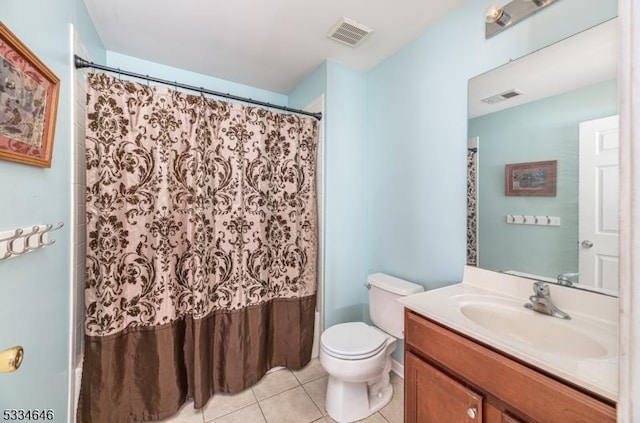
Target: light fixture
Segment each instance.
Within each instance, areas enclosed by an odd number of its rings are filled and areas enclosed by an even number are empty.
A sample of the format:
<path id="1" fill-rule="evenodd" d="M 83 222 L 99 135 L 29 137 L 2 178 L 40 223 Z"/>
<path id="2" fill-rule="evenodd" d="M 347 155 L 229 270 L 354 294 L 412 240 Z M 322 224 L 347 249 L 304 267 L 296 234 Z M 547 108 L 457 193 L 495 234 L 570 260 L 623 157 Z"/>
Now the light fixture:
<path id="1" fill-rule="evenodd" d="M 490 5 L 485 12 L 485 23 L 494 23 L 502 27 L 506 26 L 510 22 L 511 18 L 509 14 L 505 12 L 503 8 L 494 5 Z"/>
<path id="2" fill-rule="evenodd" d="M 485 38 L 489 38 L 506 29 L 511 27 L 530 16 L 556 2 L 554 0 L 513 0 L 503 6 L 499 4 L 504 4 L 504 0 L 492 0 L 490 5 L 485 11 Z"/>

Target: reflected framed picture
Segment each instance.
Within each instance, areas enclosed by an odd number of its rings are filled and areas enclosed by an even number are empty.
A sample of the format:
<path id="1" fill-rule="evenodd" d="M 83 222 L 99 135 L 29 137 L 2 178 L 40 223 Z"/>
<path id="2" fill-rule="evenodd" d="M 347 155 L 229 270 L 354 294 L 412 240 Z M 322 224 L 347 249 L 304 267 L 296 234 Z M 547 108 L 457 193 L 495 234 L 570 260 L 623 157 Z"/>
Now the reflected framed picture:
<path id="1" fill-rule="evenodd" d="M 505 196 L 556 196 L 557 168 L 557 160 L 545 161 L 509 164 L 505 165 Z"/>
<path id="2" fill-rule="evenodd" d="M 24 45 L 5 25 L 0 22 L 0 158 L 16 162 L 43 167 L 50 167 L 53 147 L 60 82 L 59 78 Z"/>

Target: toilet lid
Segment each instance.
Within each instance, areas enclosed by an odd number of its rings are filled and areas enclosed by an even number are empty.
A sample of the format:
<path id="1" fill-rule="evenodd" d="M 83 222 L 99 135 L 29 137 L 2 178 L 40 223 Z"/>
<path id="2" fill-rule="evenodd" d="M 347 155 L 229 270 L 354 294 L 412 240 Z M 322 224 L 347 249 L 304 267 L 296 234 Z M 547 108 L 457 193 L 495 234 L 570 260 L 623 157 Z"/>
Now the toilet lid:
<path id="1" fill-rule="evenodd" d="M 387 340 L 387 336 L 380 331 L 368 325 L 361 322 L 353 322 L 335 325 L 324 331 L 321 337 L 321 347 L 330 355 L 347 359 L 363 359 L 375 355 L 385 347 Z"/>

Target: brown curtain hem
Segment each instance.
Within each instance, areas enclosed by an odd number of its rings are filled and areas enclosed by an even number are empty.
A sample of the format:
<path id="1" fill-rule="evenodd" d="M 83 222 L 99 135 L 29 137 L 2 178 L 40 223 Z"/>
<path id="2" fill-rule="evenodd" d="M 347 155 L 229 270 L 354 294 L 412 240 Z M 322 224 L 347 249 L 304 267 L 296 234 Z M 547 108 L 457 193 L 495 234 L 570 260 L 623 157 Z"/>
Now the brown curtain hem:
<path id="1" fill-rule="evenodd" d="M 129 328 L 121 332 L 103 337 L 85 335 L 85 353 L 80 397 L 77 416 L 77 423 L 129 423 L 163 419 L 175 414 L 186 400 L 193 397 L 195 409 L 202 408 L 215 393 L 237 393 L 255 384 L 273 367 L 282 366 L 296 371 L 310 362 L 312 348 L 316 294 L 300 298 L 283 298 L 233 311 L 214 311 L 202 318 L 196 319 L 189 315 L 161 326 Z"/>

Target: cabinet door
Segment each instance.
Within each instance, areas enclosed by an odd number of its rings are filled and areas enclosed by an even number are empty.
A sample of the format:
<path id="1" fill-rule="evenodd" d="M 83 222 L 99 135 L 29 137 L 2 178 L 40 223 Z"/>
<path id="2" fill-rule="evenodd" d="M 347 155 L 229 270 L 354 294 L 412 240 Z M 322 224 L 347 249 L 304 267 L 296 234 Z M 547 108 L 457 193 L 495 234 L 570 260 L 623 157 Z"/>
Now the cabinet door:
<path id="1" fill-rule="evenodd" d="M 506 411 L 502 411 L 502 409 L 485 400 L 483 403 L 483 423 L 526 423 L 514 417 Z"/>
<path id="2" fill-rule="evenodd" d="M 519 420 L 518 420 L 510 415 L 505 413 L 503 413 L 502 416 L 502 423 L 523 423 Z"/>
<path id="3" fill-rule="evenodd" d="M 405 390 L 406 388 L 405 405 L 406 423 L 477 423 L 482 422 L 482 397 L 412 354 L 408 351 L 405 362 L 406 370 Z"/>

